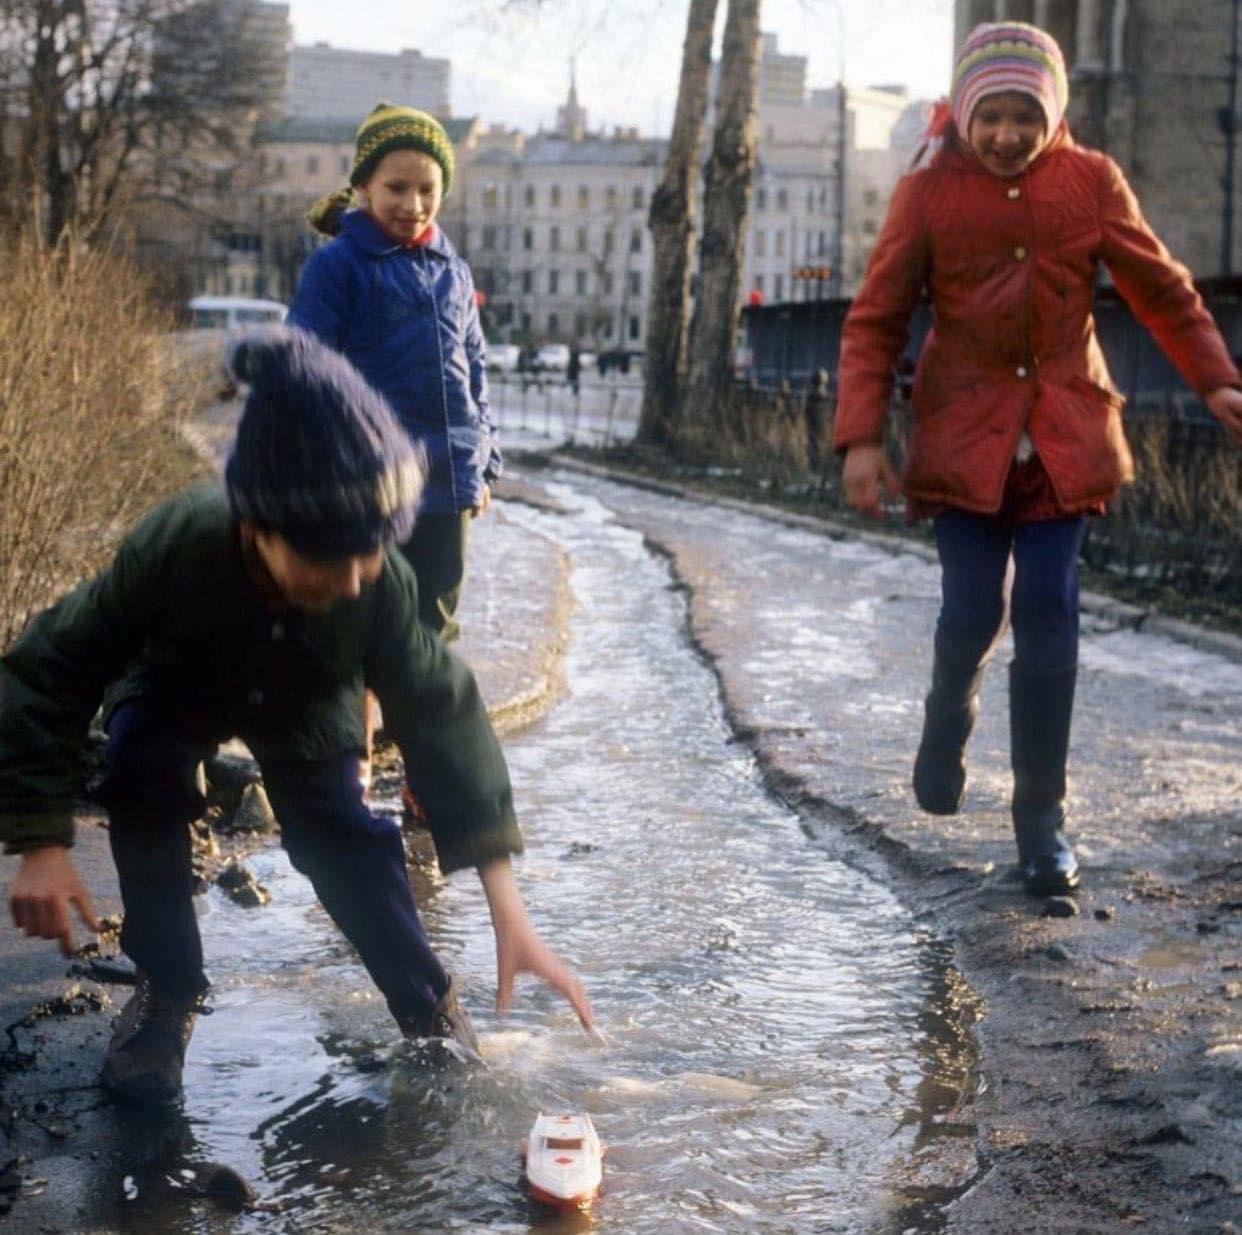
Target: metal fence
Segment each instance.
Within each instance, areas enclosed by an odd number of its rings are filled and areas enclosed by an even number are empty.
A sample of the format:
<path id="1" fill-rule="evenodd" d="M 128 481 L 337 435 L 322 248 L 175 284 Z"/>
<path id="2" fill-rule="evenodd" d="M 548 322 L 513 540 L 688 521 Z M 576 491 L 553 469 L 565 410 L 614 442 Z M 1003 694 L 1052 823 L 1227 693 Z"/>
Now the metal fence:
<path id="1" fill-rule="evenodd" d="M 636 433 L 642 398 L 642 379 L 634 376 L 590 377 L 571 384 L 561 372 L 536 374 L 489 374 L 490 403 L 503 440 L 520 445 L 524 437 L 551 442 L 603 447 L 630 441 Z"/>

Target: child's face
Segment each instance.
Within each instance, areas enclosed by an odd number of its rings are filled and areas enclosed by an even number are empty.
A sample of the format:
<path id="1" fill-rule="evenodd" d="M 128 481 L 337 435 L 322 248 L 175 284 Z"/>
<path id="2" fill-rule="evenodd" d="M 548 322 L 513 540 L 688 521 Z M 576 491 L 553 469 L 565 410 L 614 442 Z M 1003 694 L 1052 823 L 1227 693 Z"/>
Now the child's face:
<path id="1" fill-rule="evenodd" d="M 1047 140 L 1047 124 L 1042 108 L 1031 96 L 1015 91 L 1009 91 L 986 96 L 976 106 L 970 120 L 968 140 L 972 150 L 988 170 L 1001 177 L 1013 177 L 1021 174 L 1039 154 Z"/>
<path id="2" fill-rule="evenodd" d="M 367 555 L 325 560 L 310 558 L 298 552 L 278 533 L 255 529 L 254 543 L 273 582 L 291 607 L 312 614 L 325 614 L 340 601 L 359 598 L 363 589 L 377 581 L 383 567 L 384 553 L 382 547 Z"/>
<path id="3" fill-rule="evenodd" d="M 399 241 L 415 240 L 432 224 L 439 210 L 443 192 L 443 172 L 438 162 L 424 153 L 411 150 L 396 150 L 388 153 L 379 162 L 368 180 L 361 185 L 364 204 L 386 232 Z"/>

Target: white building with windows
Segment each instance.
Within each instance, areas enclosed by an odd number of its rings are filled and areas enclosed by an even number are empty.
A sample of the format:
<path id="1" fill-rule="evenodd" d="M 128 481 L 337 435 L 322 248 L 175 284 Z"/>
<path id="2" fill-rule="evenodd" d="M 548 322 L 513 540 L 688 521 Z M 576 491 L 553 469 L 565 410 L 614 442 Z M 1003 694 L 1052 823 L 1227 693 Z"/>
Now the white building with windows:
<path id="1" fill-rule="evenodd" d="M 294 46 L 289 56 L 288 89 L 284 114 L 298 120 L 339 120 L 356 125 L 381 100 L 413 106 L 444 118 L 450 114 L 450 60 L 425 56 L 417 50 L 406 48 L 394 53 L 341 49 L 322 43 Z"/>

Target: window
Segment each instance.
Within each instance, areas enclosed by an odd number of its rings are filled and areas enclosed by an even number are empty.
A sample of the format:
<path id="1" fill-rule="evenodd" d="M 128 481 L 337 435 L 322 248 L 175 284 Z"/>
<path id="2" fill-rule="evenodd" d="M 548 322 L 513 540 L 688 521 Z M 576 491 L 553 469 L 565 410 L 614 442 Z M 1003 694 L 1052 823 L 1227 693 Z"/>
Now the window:
<path id="1" fill-rule="evenodd" d="M 580 226 L 576 229 L 575 238 L 575 248 L 577 252 L 582 253 L 587 251 L 588 243 L 588 229 L 584 226 Z"/>
<path id="2" fill-rule="evenodd" d="M 484 225 L 482 229 L 482 237 L 481 244 L 484 249 L 494 249 L 496 246 L 496 227 L 493 225 Z"/>
<path id="3" fill-rule="evenodd" d="M 549 269 L 547 281 L 548 283 L 548 292 L 551 296 L 559 293 L 559 271 L 555 269 Z"/>
<path id="4" fill-rule="evenodd" d="M 641 295 L 641 273 L 637 271 L 630 271 L 628 274 L 628 291 L 630 295 L 637 296 Z"/>
<path id="5" fill-rule="evenodd" d="M 785 254 L 785 246 L 786 234 L 783 229 L 775 232 L 775 255 L 782 258 Z"/>
<path id="6" fill-rule="evenodd" d="M 826 253 L 826 233 L 823 231 L 818 231 L 817 255 L 823 257 Z"/>
<path id="7" fill-rule="evenodd" d="M 863 200 L 865 205 L 869 207 L 874 207 L 878 204 L 879 198 L 878 191 L 874 188 L 867 188 L 863 194 Z"/>
<path id="8" fill-rule="evenodd" d="M 612 253 L 614 246 L 614 233 L 612 229 L 606 229 L 603 234 L 603 251 L 607 254 Z"/>
<path id="9" fill-rule="evenodd" d="M 606 187 L 605 196 L 605 203 L 607 208 L 611 209 L 615 209 L 617 205 L 618 192 L 616 185 L 610 185 Z"/>
<path id="10" fill-rule="evenodd" d="M 576 337 L 580 339 L 586 335 L 587 331 L 587 314 L 580 312 L 575 315 L 574 322 L 574 333 Z"/>
<path id="11" fill-rule="evenodd" d="M 762 294 L 764 291 L 764 274 L 758 274 L 754 276 L 754 282 L 755 290 Z"/>
<path id="12" fill-rule="evenodd" d="M 351 157 L 347 154 L 342 154 L 339 158 L 338 164 L 340 174 L 344 175 L 348 175 L 351 165 Z"/>
<path id="13" fill-rule="evenodd" d="M 755 200 L 756 210 L 761 211 L 767 209 L 767 190 L 761 187 L 757 190 Z"/>
<path id="14" fill-rule="evenodd" d="M 550 190 L 550 204 L 552 208 L 560 208 L 561 204 L 561 186 L 554 184 Z"/>
<path id="15" fill-rule="evenodd" d="M 524 203 L 526 207 L 533 208 L 535 204 L 535 188 L 531 185 L 526 185 L 524 192 Z"/>
<path id="16" fill-rule="evenodd" d="M 532 319 L 529 311 L 522 311 L 519 316 L 520 328 L 524 333 L 529 333 L 531 329 Z"/>
<path id="17" fill-rule="evenodd" d="M 639 211 L 645 207 L 645 195 L 642 186 L 635 186 L 632 191 L 632 208 Z"/>
<path id="18" fill-rule="evenodd" d="M 575 272 L 575 293 L 581 296 L 587 294 L 587 272 L 584 270 L 579 270 Z"/>
<path id="19" fill-rule="evenodd" d="M 275 164 L 275 173 L 277 177 L 283 177 L 286 172 L 286 162 L 284 156 L 276 157 Z"/>
<path id="20" fill-rule="evenodd" d="M 317 155 L 308 155 L 306 161 L 306 170 L 307 174 L 313 176 L 319 174 L 319 159 Z"/>
<path id="21" fill-rule="evenodd" d="M 777 189 L 776 202 L 776 207 L 778 211 L 786 211 L 788 208 L 788 191 L 784 188 Z"/>
<path id="22" fill-rule="evenodd" d="M 533 272 L 529 270 L 524 270 L 521 274 L 521 287 L 523 293 L 530 294 L 533 289 Z"/>
<path id="23" fill-rule="evenodd" d="M 611 295 L 613 291 L 613 277 L 611 272 L 603 271 L 600 276 L 601 291 L 603 295 Z"/>
<path id="24" fill-rule="evenodd" d="M 640 339 L 641 335 L 641 322 L 638 316 L 634 315 L 629 318 L 629 337 L 632 341 Z"/>
<path id="25" fill-rule="evenodd" d="M 533 229 L 529 228 L 523 228 L 523 249 L 527 251 L 533 250 L 534 244 L 533 233 Z"/>
<path id="26" fill-rule="evenodd" d="M 559 332 L 559 315 L 555 312 L 549 312 L 547 319 L 547 327 L 549 335 L 556 336 Z"/>
<path id="27" fill-rule="evenodd" d="M 806 209 L 807 213 L 812 213 L 814 209 L 814 191 L 811 187 L 807 189 L 806 204 Z"/>
<path id="28" fill-rule="evenodd" d="M 877 226 L 875 218 L 866 218 L 862 224 L 862 230 L 864 234 L 871 236 L 877 235 Z"/>
<path id="29" fill-rule="evenodd" d="M 614 331 L 614 321 L 612 313 L 604 314 L 601 320 L 602 330 L 602 336 L 606 339 L 612 338 Z"/>
<path id="30" fill-rule="evenodd" d="M 551 226 L 549 229 L 549 250 L 555 252 L 560 251 L 560 230 L 558 226 Z"/>
<path id="31" fill-rule="evenodd" d="M 484 209 L 493 210 L 498 209 L 499 205 L 498 196 L 499 198 L 498 190 L 495 185 L 489 185 L 484 188 L 482 195 L 482 205 Z"/>
<path id="32" fill-rule="evenodd" d="M 774 276 L 774 298 L 778 301 L 782 300 L 784 296 L 784 277 L 781 273 Z"/>
<path id="33" fill-rule="evenodd" d="M 642 253 L 643 234 L 641 229 L 633 229 L 631 233 L 629 251 L 633 254 L 638 254 Z"/>
<path id="34" fill-rule="evenodd" d="M 767 253 L 767 237 L 765 232 L 761 230 L 757 230 L 754 234 L 754 249 L 756 257 L 764 257 Z"/>
<path id="35" fill-rule="evenodd" d="M 577 205 L 580 210 L 586 210 L 589 206 L 590 193 L 588 185 L 579 185 L 577 191 Z"/>

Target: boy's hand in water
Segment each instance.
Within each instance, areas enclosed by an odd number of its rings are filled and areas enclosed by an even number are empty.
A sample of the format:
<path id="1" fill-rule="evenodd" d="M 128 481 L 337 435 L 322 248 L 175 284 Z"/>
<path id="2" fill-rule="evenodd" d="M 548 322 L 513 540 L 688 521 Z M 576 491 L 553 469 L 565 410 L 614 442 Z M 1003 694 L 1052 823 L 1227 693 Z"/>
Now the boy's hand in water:
<path id="1" fill-rule="evenodd" d="M 848 447 L 842 474 L 842 482 L 847 502 L 853 508 L 872 517 L 882 517 L 882 501 L 884 497 L 893 498 L 899 496 L 900 486 L 881 446 L 869 444 L 859 444 Z"/>
<path id="2" fill-rule="evenodd" d="M 68 908 L 73 905 L 89 929 L 97 933 L 100 927 L 89 892 L 81 882 L 65 847 L 50 845 L 25 852 L 10 891 L 10 907 L 15 925 L 29 937 L 58 940 L 63 955 L 71 956 L 75 947 Z"/>
<path id="3" fill-rule="evenodd" d="M 1235 445 L 1242 446 L 1242 392 L 1232 387 L 1222 387 L 1208 393 L 1205 397 L 1205 401 L 1213 415 L 1222 423 Z"/>
<path id="4" fill-rule="evenodd" d="M 515 978 L 519 973 L 528 972 L 540 978 L 560 994 L 573 1008 L 584 1030 L 590 1034 L 597 1033 L 590 1004 L 582 985 L 566 964 L 544 942 L 530 922 L 508 858 L 501 858 L 477 869 L 489 903 L 496 941 L 497 963 L 497 985 L 496 1010 L 503 1013 L 512 1006 Z"/>

